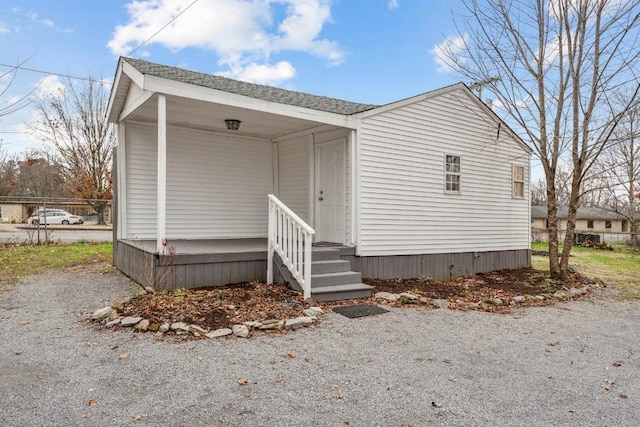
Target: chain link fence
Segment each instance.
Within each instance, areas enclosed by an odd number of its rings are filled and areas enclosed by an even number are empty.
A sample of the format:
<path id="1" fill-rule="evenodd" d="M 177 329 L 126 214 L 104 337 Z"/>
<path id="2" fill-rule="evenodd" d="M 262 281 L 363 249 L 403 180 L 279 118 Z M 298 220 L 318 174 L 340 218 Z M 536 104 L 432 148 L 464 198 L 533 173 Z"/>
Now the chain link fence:
<path id="1" fill-rule="evenodd" d="M 67 243 L 86 241 L 91 242 L 112 241 L 112 200 L 93 200 L 66 198 L 6 197 L 0 196 L 0 244 L 16 243 L 25 244 Z"/>

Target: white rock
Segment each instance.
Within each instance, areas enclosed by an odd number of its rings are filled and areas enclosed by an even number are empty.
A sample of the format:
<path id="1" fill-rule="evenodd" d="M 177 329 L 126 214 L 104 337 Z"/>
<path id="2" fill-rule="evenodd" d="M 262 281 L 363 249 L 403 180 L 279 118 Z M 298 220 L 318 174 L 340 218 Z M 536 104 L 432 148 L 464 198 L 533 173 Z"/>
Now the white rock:
<path id="1" fill-rule="evenodd" d="M 573 296 L 577 296 L 586 294 L 586 289 L 580 288 L 570 288 L 569 291 L 572 297 Z"/>
<path id="2" fill-rule="evenodd" d="M 211 339 L 230 335 L 234 332 L 231 329 L 227 328 L 221 328 L 206 334 L 204 335 L 208 338 L 212 338 Z"/>
<path id="3" fill-rule="evenodd" d="M 444 299 L 433 299 L 432 303 L 436 308 L 441 309 L 447 309 L 449 308 L 449 304 L 448 300 Z"/>
<path id="4" fill-rule="evenodd" d="M 99 322 L 111 316 L 113 312 L 113 308 L 109 306 L 107 306 L 95 311 L 92 315 L 91 319 Z"/>
<path id="5" fill-rule="evenodd" d="M 393 302 L 398 300 L 398 296 L 395 294 L 387 292 L 378 292 L 373 296 L 377 299 L 382 299 L 388 301 Z"/>
<path id="6" fill-rule="evenodd" d="M 284 324 L 284 321 L 280 320 L 269 320 L 271 321 L 266 321 L 262 323 L 262 325 L 258 327 L 258 329 L 263 330 L 278 330 L 282 328 Z"/>
<path id="7" fill-rule="evenodd" d="M 120 324 L 120 318 L 115 318 L 117 319 L 112 320 L 105 324 L 106 329 L 107 328 L 111 328 L 115 326 Z"/>
<path id="8" fill-rule="evenodd" d="M 243 325 L 247 326 L 247 328 L 251 329 L 255 329 L 259 328 L 262 324 L 261 322 L 255 321 L 246 321 L 248 322 L 243 322 Z"/>
<path id="9" fill-rule="evenodd" d="M 123 327 L 130 327 L 134 326 L 141 321 L 142 321 L 142 317 L 133 317 L 129 316 L 122 319 L 120 325 Z"/>
<path id="10" fill-rule="evenodd" d="M 159 327 L 158 331 L 162 333 L 165 333 L 169 331 L 170 329 L 170 324 L 168 323 L 164 323 Z"/>
<path id="11" fill-rule="evenodd" d="M 249 335 L 249 329 L 246 325 L 242 324 L 236 324 L 232 326 L 232 331 L 235 336 L 242 338 L 247 338 Z"/>
<path id="12" fill-rule="evenodd" d="M 406 293 L 402 293 L 398 296 L 401 298 L 404 298 L 410 300 L 418 300 L 419 298 L 419 297 L 413 294 L 404 292 Z"/>
<path id="13" fill-rule="evenodd" d="M 514 302 L 518 303 L 522 303 L 525 302 L 525 297 L 521 295 L 517 295 L 519 296 L 514 297 Z"/>
<path id="14" fill-rule="evenodd" d="M 134 328 L 137 330 L 142 331 L 147 331 L 150 324 L 150 322 L 148 319 L 144 319 L 137 323 Z"/>
<path id="15" fill-rule="evenodd" d="M 285 322 L 285 329 L 297 329 L 311 325 L 314 321 L 314 319 L 310 317 L 296 317 L 298 318 L 288 319 Z"/>
<path id="16" fill-rule="evenodd" d="M 202 336 L 207 334 L 207 331 L 198 325 L 192 324 L 188 327 L 190 331 L 190 332 L 197 336 Z"/>
<path id="17" fill-rule="evenodd" d="M 155 288 L 148 286 L 150 287 L 145 287 L 145 291 L 150 294 L 154 294 L 156 293 L 154 289 Z"/>
<path id="18" fill-rule="evenodd" d="M 175 322 L 171 324 L 170 329 L 174 331 L 177 331 L 190 332 L 189 327 L 190 326 L 183 322 Z"/>
<path id="19" fill-rule="evenodd" d="M 304 310 L 303 311 L 304 315 L 308 317 L 317 317 L 325 312 L 319 307 L 310 307 Z"/>

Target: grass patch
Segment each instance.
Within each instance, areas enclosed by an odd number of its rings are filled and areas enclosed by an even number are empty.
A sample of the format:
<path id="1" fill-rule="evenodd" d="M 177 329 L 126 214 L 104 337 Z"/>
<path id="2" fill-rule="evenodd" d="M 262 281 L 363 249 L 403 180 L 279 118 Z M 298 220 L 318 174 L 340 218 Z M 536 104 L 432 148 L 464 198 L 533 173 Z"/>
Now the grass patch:
<path id="1" fill-rule="evenodd" d="M 91 243 L 85 242 L 66 245 L 10 245 L 0 246 L 0 285 L 14 282 L 21 277 L 40 273 L 52 269 L 70 267 L 75 265 L 111 262 L 113 244 L 109 242 L 99 243 Z"/>
<path id="2" fill-rule="evenodd" d="M 577 246 L 572 248 L 569 266 L 584 275 L 613 286 L 620 291 L 623 298 L 640 299 L 640 252 L 632 250 L 622 243 L 614 246 L 614 251 L 607 251 L 581 247 Z M 532 268 L 549 271 L 549 262 L 547 257 L 539 256 L 532 256 Z M 548 251 L 548 243 L 532 243 L 532 251 Z M 562 250 L 562 244 L 559 249 Z"/>

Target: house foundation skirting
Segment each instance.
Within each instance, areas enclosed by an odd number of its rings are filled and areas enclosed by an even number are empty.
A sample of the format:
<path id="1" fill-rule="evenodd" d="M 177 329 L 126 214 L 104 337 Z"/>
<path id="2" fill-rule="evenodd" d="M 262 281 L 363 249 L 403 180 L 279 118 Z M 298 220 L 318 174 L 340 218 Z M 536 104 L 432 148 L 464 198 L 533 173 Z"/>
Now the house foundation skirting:
<path id="1" fill-rule="evenodd" d="M 160 282 L 160 287 L 165 289 L 178 288 L 189 288 L 216 286 L 253 281 L 266 281 L 267 259 L 266 251 L 255 251 L 231 253 L 176 254 L 170 266 L 168 255 L 162 259 L 157 255 L 146 250 L 138 244 L 120 241 L 115 241 L 114 246 L 114 265 L 131 279 L 145 286 L 152 286 Z"/>
<path id="2" fill-rule="evenodd" d="M 210 286 L 221 286 L 234 283 L 266 280 L 267 260 L 266 250 L 254 250 L 239 252 L 184 254 L 177 254 L 173 261 L 173 271 L 168 265 L 168 259 L 164 258 L 164 267 L 160 258 L 143 245 L 134 242 L 115 240 L 114 245 L 114 265 L 133 280 L 145 286 L 152 286 L 160 278 L 162 288 L 192 288 Z M 360 257 L 354 255 L 354 248 L 345 248 L 340 258 L 351 261 L 351 270 L 362 273 L 363 278 L 416 278 L 427 277 L 442 280 L 489 271 L 529 267 L 531 258 L 530 250 L 517 250 L 459 253 Z M 286 280 L 276 268 L 276 281 Z"/>
<path id="3" fill-rule="evenodd" d="M 377 278 L 382 279 L 401 278 L 405 279 L 429 277 L 438 280 L 446 280 L 457 277 L 496 270 L 522 268 L 531 266 L 531 250 L 517 250 L 438 254 L 405 255 L 387 256 L 369 256 L 365 257 L 351 256 L 342 256 L 342 258 L 350 261 L 353 270 L 362 273 L 363 278 Z"/>

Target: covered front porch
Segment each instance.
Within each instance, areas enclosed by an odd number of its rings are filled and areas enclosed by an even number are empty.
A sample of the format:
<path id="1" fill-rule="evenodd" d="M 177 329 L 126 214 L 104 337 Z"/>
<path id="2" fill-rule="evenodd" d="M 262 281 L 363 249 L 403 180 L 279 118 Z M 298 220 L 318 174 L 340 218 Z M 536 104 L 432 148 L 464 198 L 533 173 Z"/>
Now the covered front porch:
<path id="1" fill-rule="evenodd" d="M 354 220 L 356 168 L 357 119 L 340 111 L 367 107 L 334 100 L 242 83 L 238 93 L 222 78 L 126 59 L 121 60 L 110 107 L 110 119 L 119 126 L 115 184 L 117 203 L 114 256 L 115 265 L 138 282 L 147 284 L 161 280 L 165 286 L 185 287 L 214 286 L 253 280 L 268 280 L 269 193 L 277 198 L 314 232 L 309 235 L 310 242 L 329 242 L 351 248 L 356 248 Z M 324 109 L 311 109 L 308 105 L 319 106 Z M 333 103 L 329 108 L 320 104 Z"/>

